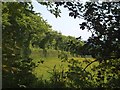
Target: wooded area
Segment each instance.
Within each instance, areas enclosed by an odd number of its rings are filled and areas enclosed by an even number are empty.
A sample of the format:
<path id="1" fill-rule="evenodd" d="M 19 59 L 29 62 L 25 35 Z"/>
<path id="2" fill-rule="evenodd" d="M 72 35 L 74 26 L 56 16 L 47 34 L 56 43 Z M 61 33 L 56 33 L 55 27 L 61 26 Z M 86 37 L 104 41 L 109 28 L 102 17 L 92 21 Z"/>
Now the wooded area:
<path id="1" fill-rule="evenodd" d="M 87 41 L 82 41 L 81 38 L 74 38 L 76 37 L 62 35 L 62 33 L 52 30 L 52 26 L 38 14 L 33 11 L 33 7 L 31 2 L 2 2 L 2 87 L 5 88 L 36 88 L 34 87 L 41 88 L 78 88 L 96 88 L 101 87 L 110 89 L 115 88 L 120 88 L 120 83 L 119 85 L 120 77 L 120 19 L 120 2 L 101 2 L 103 3 L 95 2 L 86 2 L 85 5 L 79 2 L 64 2 L 38 2 L 42 5 L 45 5 L 49 10 L 56 18 L 60 16 L 60 11 L 59 6 L 63 6 L 64 8 L 69 10 L 69 16 L 75 18 L 84 18 L 85 22 L 80 23 L 80 29 L 84 30 L 85 29 L 91 31 L 92 35 Z M 45 79 L 45 80 L 39 77 L 37 77 L 35 73 L 40 73 L 42 65 L 46 65 L 53 64 L 52 61 L 57 63 L 52 67 L 48 67 L 53 69 L 48 72 L 52 74 L 49 76 L 49 80 Z M 57 69 L 57 65 L 61 65 L 59 69 Z M 92 56 L 88 57 L 85 56 Z M 52 6 L 55 5 L 55 7 Z"/>

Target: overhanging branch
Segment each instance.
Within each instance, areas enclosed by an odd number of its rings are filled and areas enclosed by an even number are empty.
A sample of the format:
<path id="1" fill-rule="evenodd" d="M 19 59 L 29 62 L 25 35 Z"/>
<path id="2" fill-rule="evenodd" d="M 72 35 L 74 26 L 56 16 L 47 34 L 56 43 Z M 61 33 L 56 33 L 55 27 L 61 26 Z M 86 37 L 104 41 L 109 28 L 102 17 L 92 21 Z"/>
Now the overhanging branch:
<path id="1" fill-rule="evenodd" d="M 83 70 L 84 71 L 85 71 L 87 67 L 91 65 L 93 63 L 99 60 L 97 59 L 93 61 L 88 64 Z"/>

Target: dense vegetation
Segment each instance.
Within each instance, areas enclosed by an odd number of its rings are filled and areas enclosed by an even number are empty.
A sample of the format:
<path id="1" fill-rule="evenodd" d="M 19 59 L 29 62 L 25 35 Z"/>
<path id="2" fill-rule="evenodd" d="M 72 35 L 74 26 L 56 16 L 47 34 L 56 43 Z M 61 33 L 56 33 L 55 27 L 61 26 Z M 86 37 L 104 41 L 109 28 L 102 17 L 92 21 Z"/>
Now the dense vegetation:
<path id="1" fill-rule="evenodd" d="M 32 58 L 29 57 L 31 53 L 31 51 L 30 46 L 32 46 L 31 48 L 39 48 L 43 49 L 43 53 L 45 58 L 47 54 L 47 49 L 53 49 L 58 50 L 71 52 L 69 53 L 78 55 L 80 53 L 75 50 L 78 49 L 83 45 L 83 42 L 73 37 L 69 36 L 63 36 L 62 34 L 52 30 L 51 26 L 38 14 L 32 11 L 32 8 L 31 3 L 14 2 L 8 3 L 2 3 L 2 28 L 3 32 L 2 33 L 3 37 L 2 40 L 3 52 L 2 50 L 3 62 L 2 64 L 3 68 L 3 87 L 20 87 L 20 85 L 25 85 L 26 87 L 30 87 L 32 86 L 28 84 L 30 84 L 36 80 L 38 79 L 33 75 L 32 74 L 32 69 L 37 66 L 34 65 L 36 64 L 31 61 L 33 61 Z M 78 48 L 73 48 L 76 47 Z M 26 81 L 25 79 L 26 77 Z"/>
<path id="2" fill-rule="evenodd" d="M 38 14 L 33 11 L 33 7 L 31 3 L 25 2 L 7 2 L 2 4 L 2 37 L 3 35 L 2 42 L 2 70 L 3 88 L 8 87 L 19 87 L 17 88 L 24 87 L 53 87 L 51 88 L 62 87 L 74 88 L 95 87 L 118 88 L 120 88 L 119 79 L 120 81 L 120 53 L 119 55 L 120 49 L 120 36 L 119 38 L 120 32 L 120 2 L 112 2 L 106 3 L 108 2 L 101 3 L 95 2 L 97 3 L 88 2 L 83 5 L 78 2 L 57 2 L 53 3 L 47 2 L 40 2 L 40 4 L 45 5 L 50 8 L 50 12 L 54 14 L 56 17 L 59 16 L 59 6 L 63 6 L 70 10 L 69 16 L 76 18 L 83 18 L 87 21 L 80 24 L 80 28 L 84 30 L 86 28 L 92 32 L 92 36 L 87 40 L 89 41 L 84 42 L 77 38 L 69 36 L 65 36 L 60 33 L 53 31 L 51 26 Z M 54 66 L 52 74 L 49 81 L 38 78 L 33 74 L 33 70 L 38 66 L 31 55 L 34 51 L 33 50 L 34 48 L 42 51 L 43 57 L 47 57 L 47 54 L 50 49 L 55 50 L 59 52 L 58 57 L 64 62 L 68 64 L 68 71 L 63 68 L 59 70 L 56 69 L 56 66 Z M 73 57 L 74 56 L 80 57 L 81 55 L 85 56 L 86 55 L 90 55 L 96 59 L 92 60 L 88 60 L 85 58 L 84 62 L 80 62 Z M 87 69 L 91 64 L 97 62 L 97 65 L 95 65 L 88 70 Z M 68 52 L 73 56 L 70 59 L 68 56 Z M 57 7 L 52 7 L 54 3 Z M 44 64 L 43 61 L 38 62 Z M 82 65 L 86 62 L 85 66 Z"/>
<path id="3" fill-rule="evenodd" d="M 92 55 L 92 57 L 96 58 L 96 59 L 87 65 L 84 69 L 84 70 L 90 65 L 93 63 L 98 61 L 99 63 L 100 64 L 96 67 L 93 68 L 97 71 L 97 74 L 98 78 L 96 79 L 97 83 L 98 84 L 93 86 L 102 87 L 109 87 L 113 88 L 116 87 L 120 87 L 120 86 L 118 83 L 118 82 L 120 78 L 120 68 L 119 70 L 120 60 L 120 39 L 119 34 L 120 36 L 120 2 L 87 2 L 84 4 L 83 4 L 79 2 L 57 2 L 53 3 L 49 2 L 48 3 L 44 2 L 41 4 L 46 5 L 47 5 L 52 14 L 53 14 L 57 17 L 61 15 L 59 15 L 60 11 L 59 6 L 64 6 L 64 8 L 66 8 L 70 11 L 69 16 L 70 16 L 76 19 L 77 18 L 82 18 L 87 21 L 81 23 L 80 25 L 80 29 L 84 30 L 85 28 L 90 31 L 91 31 L 92 35 L 87 41 L 84 45 L 82 49 L 83 49 L 82 52 L 83 55 L 88 54 Z M 52 7 L 53 4 L 55 4 L 55 7 Z M 107 84 L 106 82 L 107 80 Z"/>

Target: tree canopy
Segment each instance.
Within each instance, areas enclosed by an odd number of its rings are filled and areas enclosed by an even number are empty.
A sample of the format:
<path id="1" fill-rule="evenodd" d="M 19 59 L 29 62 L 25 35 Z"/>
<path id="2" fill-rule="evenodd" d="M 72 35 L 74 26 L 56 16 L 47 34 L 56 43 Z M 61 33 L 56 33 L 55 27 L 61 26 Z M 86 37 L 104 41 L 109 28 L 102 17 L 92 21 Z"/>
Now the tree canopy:
<path id="1" fill-rule="evenodd" d="M 120 2 L 101 2 L 103 3 L 97 2 L 86 2 L 85 4 L 78 2 L 54 2 L 56 3 L 48 2 L 49 3 L 44 2 L 40 2 L 40 4 L 45 5 L 49 8 L 50 12 L 54 14 L 57 17 L 61 16 L 59 15 L 60 11 L 59 6 L 63 6 L 69 10 L 69 16 L 73 17 L 74 18 L 82 18 L 86 21 L 80 24 L 80 29 L 84 30 L 85 28 L 92 33 L 92 35 L 88 40 L 85 46 L 87 46 L 87 52 L 90 52 L 92 56 L 98 58 L 102 57 L 102 59 L 109 59 L 116 58 L 120 58 L 119 54 L 120 50 L 120 37 L 119 39 L 120 31 L 119 33 L 120 25 Z M 52 6 L 54 3 L 56 7 L 52 7 Z"/>
<path id="2" fill-rule="evenodd" d="M 120 67 L 119 69 L 120 63 L 120 36 L 119 38 L 120 32 L 120 2 L 101 2 L 103 3 L 97 2 L 87 2 L 83 4 L 79 2 L 59 2 L 40 2 L 40 4 L 45 5 L 50 9 L 48 10 L 58 18 L 60 11 L 59 6 L 63 6 L 69 10 L 69 16 L 76 18 L 84 18 L 85 22 L 80 23 L 80 29 L 82 30 L 86 29 L 92 33 L 92 36 L 85 42 L 81 41 L 81 39 L 70 36 L 65 36 L 57 32 L 52 30 L 52 26 L 48 24 L 48 22 L 43 19 L 40 14 L 38 14 L 33 11 L 33 7 L 30 2 L 2 2 L 2 37 L 3 35 L 2 42 L 2 71 L 3 87 L 32 87 L 33 83 L 39 79 L 32 74 L 32 70 L 37 66 L 30 57 L 31 51 L 31 46 L 43 49 L 44 54 L 46 54 L 48 48 L 52 49 L 70 52 L 71 54 L 82 55 L 86 55 L 88 54 L 95 58 L 95 61 L 90 62 L 85 68 L 81 68 L 81 63 L 72 59 L 69 62 L 66 55 L 63 55 L 66 61 L 70 63 L 68 71 L 57 74 L 60 77 L 54 77 L 53 79 L 54 84 L 51 84 L 51 86 L 55 84 L 54 80 L 59 79 L 56 83 L 66 83 L 70 87 L 78 88 L 87 87 L 109 87 L 113 88 L 116 87 L 120 87 L 119 83 L 120 77 Z M 85 69 L 90 65 L 96 61 L 100 64 L 91 69 L 97 73 L 93 75 Z M 61 75 L 66 74 L 65 78 Z M 56 72 L 55 73 L 56 76 Z"/>

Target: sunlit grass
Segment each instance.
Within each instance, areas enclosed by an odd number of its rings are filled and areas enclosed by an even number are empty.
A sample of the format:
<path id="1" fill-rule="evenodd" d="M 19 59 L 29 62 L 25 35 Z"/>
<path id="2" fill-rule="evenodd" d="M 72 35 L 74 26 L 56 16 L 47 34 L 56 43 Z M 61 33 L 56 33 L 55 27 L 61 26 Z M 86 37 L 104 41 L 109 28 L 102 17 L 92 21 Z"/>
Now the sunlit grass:
<path id="1" fill-rule="evenodd" d="M 43 64 L 41 62 L 38 67 L 37 66 L 33 73 L 39 78 L 39 77 L 43 76 L 43 79 L 49 79 L 51 75 L 49 72 L 52 72 L 54 66 L 56 65 L 56 69 L 58 69 L 58 70 L 62 68 L 59 66 L 64 65 L 64 67 L 67 67 L 67 64 L 69 63 L 61 62 L 62 61 L 58 58 L 47 58 L 47 60 L 45 60 Z"/>
<path id="2" fill-rule="evenodd" d="M 36 64 L 37 65 L 39 66 L 37 67 L 33 70 L 33 74 L 37 75 L 35 76 L 39 78 L 42 77 L 44 79 L 49 79 L 51 75 L 49 72 L 52 72 L 53 69 L 56 64 L 56 69 L 59 70 L 61 70 L 61 64 L 67 71 L 68 67 L 68 64 L 70 63 L 66 62 L 61 62 L 62 60 L 56 56 L 58 56 L 58 51 L 55 50 L 51 51 L 53 50 L 48 50 L 48 54 L 46 58 L 41 55 L 42 54 L 42 50 L 33 50 L 31 56 L 31 58 L 35 59 L 33 60 Z M 92 58 L 87 58 L 75 57 L 70 57 L 68 60 L 72 59 L 73 58 L 73 59 L 78 61 L 81 62 L 83 68 L 85 68 L 88 63 L 83 62 L 86 60 L 90 62 L 96 59 Z M 91 72 L 92 73 L 96 73 L 94 72 L 90 69 L 94 66 L 98 65 L 98 62 L 95 62 L 89 66 L 86 70 Z M 43 64 L 41 63 L 38 64 L 39 60 L 40 61 L 42 60 L 44 61 Z"/>

